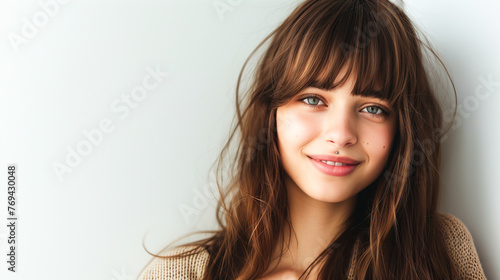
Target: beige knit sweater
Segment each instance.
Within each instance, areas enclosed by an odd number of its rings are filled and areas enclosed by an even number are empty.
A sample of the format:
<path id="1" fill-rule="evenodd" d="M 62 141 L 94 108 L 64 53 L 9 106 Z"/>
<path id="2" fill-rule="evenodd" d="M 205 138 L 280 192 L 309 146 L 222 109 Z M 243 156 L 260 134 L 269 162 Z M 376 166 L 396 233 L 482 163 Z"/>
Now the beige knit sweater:
<path id="1" fill-rule="evenodd" d="M 455 217 L 449 214 L 440 214 L 442 228 L 445 233 L 447 247 L 451 254 L 452 258 L 460 272 L 461 279 L 486 279 L 480 262 L 470 233 L 463 223 Z M 141 280 L 185 280 L 202 279 L 204 272 L 205 266 L 208 260 L 208 253 L 205 251 L 191 256 L 175 259 L 154 258 L 138 278 Z M 354 279 L 353 263 L 357 260 L 355 254 L 351 261 L 351 265 L 349 271 L 349 280 Z M 180 247 L 160 255 L 176 254 L 189 248 L 185 247 Z"/>

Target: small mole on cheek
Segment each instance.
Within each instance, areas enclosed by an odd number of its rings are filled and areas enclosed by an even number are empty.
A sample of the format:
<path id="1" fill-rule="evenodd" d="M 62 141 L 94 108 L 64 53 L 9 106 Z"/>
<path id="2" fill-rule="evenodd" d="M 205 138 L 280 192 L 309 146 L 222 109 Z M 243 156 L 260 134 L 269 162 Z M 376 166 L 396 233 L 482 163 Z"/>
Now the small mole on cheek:
<path id="1" fill-rule="evenodd" d="M 384 150 L 386 147 L 387 146 L 383 146 Z"/>

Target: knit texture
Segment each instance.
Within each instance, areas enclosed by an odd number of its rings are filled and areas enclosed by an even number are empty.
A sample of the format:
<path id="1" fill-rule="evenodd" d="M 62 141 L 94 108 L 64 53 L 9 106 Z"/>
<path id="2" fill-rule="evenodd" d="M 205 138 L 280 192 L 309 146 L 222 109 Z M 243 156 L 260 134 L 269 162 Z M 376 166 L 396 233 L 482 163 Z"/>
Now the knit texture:
<path id="1" fill-rule="evenodd" d="M 464 280 L 475 279 L 486 279 L 473 242 L 472 236 L 464 224 L 457 218 L 449 214 L 440 213 L 438 217 L 441 222 L 440 225 L 444 233 L 447 249 L 460 273 L 460 277 Z M 139 277 L 140 280 L 195 280 L 202 279 L 209 256 L 206 251 L 202 251 L 194 255 L 174 259 L 154 258 Z M 351 260 L 351 265 L 348 271 L 348 280 L 354 280 L 354 272 L 353 265 L 358 257 L 354 253 Z M 159 255 L 174 255 L 193 248 L 194 247 L 180 247 Z"/>
<path id="2" fill-rule="evenodd" d="M 141 275 L 138 279 L 145 280 L 187 280 L 202 279 L 205 269 L 205 267 L 209 257 L 208 252 L 202 250 L 202 252 L 192 255 L 180 258 L 172 259 L 161 258 L 155 257 Z M 179 247 L 165 253 L 158 254 L 164 256 L 175 255 L 193 248 L 185 246 L 183 247 Z"/>
<path id="3" fill-rule="evenodd" d="M 442 221 L 440 224 L 442 229 L 445 233 L 445 241 L 447 245 L 447 249 L 452 259 L 459 271 L 461 279 L 486 279 L 471 235 L 465 225 L 457 218 L 449 214 L 442 214 L 439 216 Z"/>

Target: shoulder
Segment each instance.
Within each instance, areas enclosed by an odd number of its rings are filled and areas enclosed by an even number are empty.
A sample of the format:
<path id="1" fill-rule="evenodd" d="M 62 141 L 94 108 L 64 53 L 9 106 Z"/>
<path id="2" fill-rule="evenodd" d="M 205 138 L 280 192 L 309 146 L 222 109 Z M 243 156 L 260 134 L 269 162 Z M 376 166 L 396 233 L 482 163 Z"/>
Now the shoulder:
<path id="1" fill-rule="evenodd" d="M 446 213 L 438 213 L 437 216 L 438 224 L 443 234 L 445 244 L 452 260 L 453 260 L 459 271 L 462 279 L 486 279 L 471 235 L 464 223 L 454 216 Z"/>
<path id="2" fill-rule="evenodd" d="M 201 279 L 204 273 L 205 267 L 209 258 L 208 252 L 206 250 L 200 249 L 200 251 L 192 255 L 173 258 L 166 258 L 154 257 L 153 259 L 142 272 L 138 279 L 141 280 L 172 280 L 176 279 L 183 280 Z M 181 246 L 166 252 L 157 254 L 161 256 L 170 256 L 179 254 L 197 248 L 193 246 Z"/>

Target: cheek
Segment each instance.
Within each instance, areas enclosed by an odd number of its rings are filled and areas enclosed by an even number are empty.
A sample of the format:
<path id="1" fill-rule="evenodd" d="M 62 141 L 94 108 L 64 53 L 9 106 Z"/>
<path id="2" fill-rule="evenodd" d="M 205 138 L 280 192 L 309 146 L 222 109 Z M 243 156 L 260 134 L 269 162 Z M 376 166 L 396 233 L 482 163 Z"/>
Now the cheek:
<path id="1" fill-rule="evenodd" d="M 284 145 L 287 147 L 298 147 L 310 141 L 315 137 L 320 126 L 318 124 L 318 119 L 313 117 L 311 114 L 301 113 L 284 108 L 278 108 L 276 115 L 277 130 L 280 146 Z"/>
<path id="2" fill-rule="evenodd" d="M 378 127 L 373 127 L 369 129 L 366 129 L 366 133 L 362 136 L 362 143 L 370 157 L 374 161 L 381 162 L 385 162 L 388 157 L 390 152 L 393 139 L 394 139 L 395 129 L 393 124 L 388 124 Z"/>

